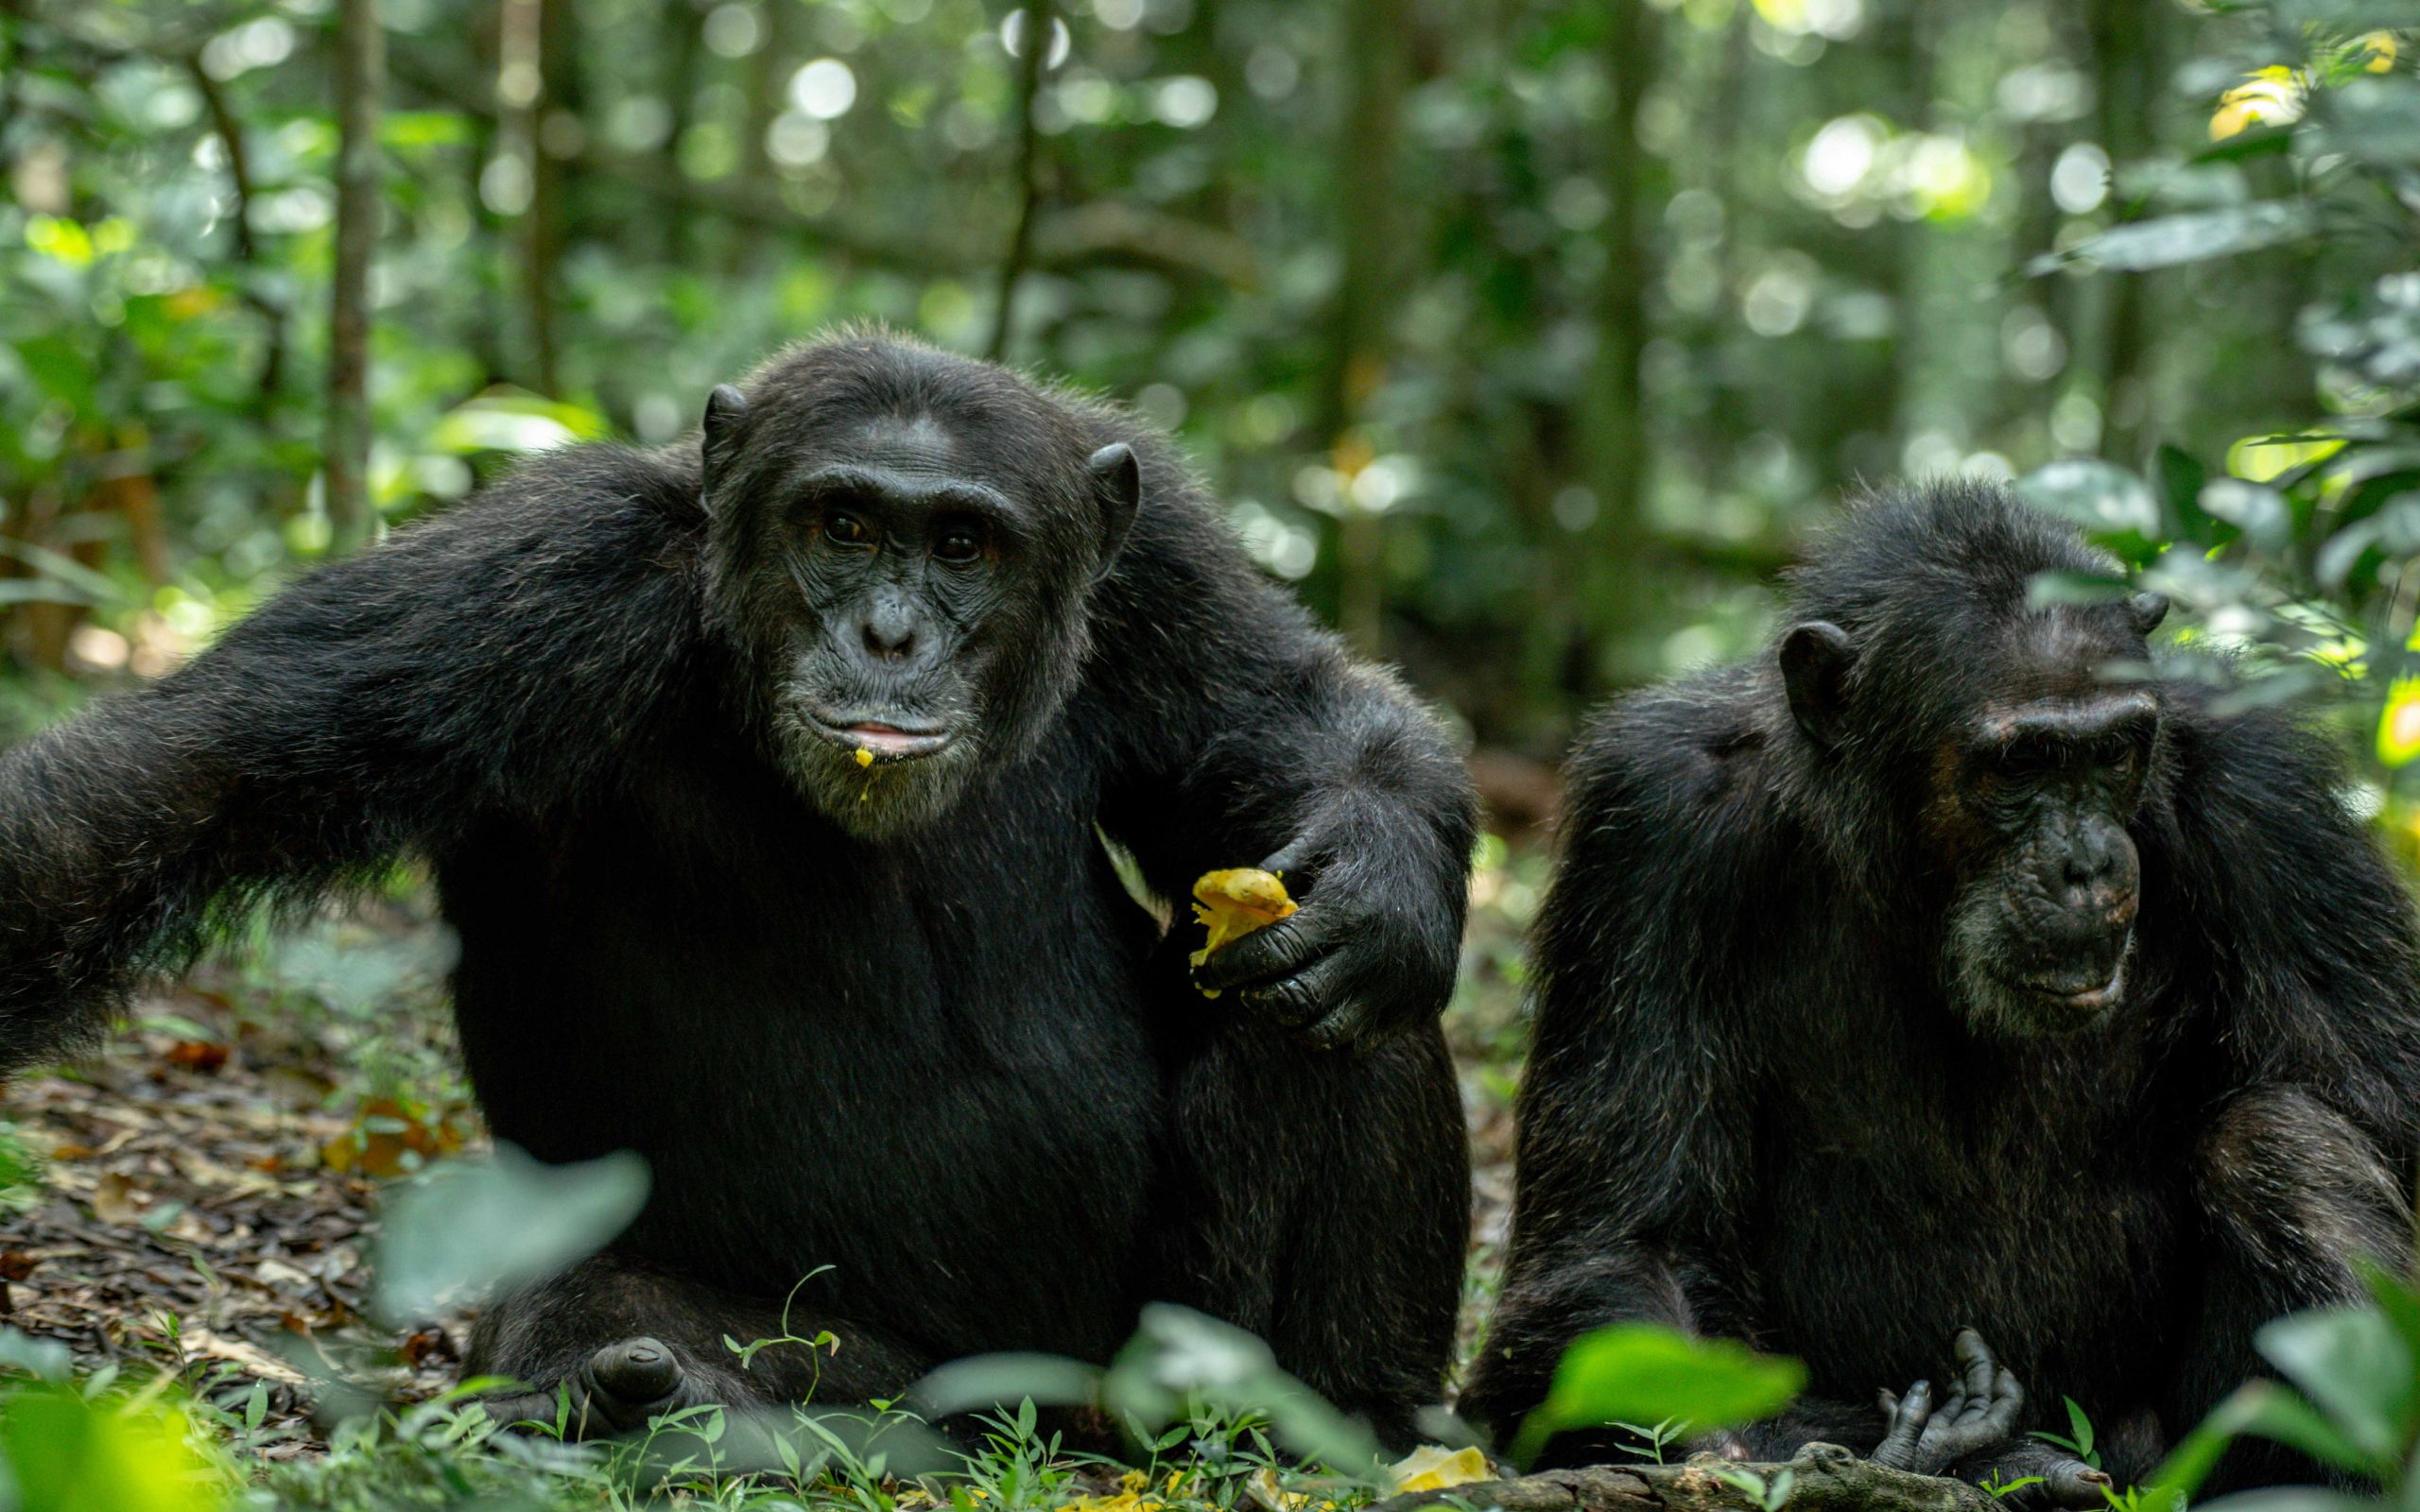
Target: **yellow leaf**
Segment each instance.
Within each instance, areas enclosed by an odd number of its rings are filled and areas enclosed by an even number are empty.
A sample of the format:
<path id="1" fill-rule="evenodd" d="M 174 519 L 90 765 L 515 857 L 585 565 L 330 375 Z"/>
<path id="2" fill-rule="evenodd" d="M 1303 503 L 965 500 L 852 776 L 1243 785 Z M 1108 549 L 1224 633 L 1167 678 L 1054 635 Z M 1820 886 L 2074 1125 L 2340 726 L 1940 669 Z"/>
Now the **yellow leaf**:
<path id="1" fill-rule="evenodd" d="M 1489 1480 L 1494 1474 L 1483 1453 L 1474 1446 L 1452 1452 L 1436 1445 L 1422 1445 L 1385 1470 L 1392 1494 L 1435 1491 Z"/>
<path id="2" fill-rule="evenodd" d="M 1198 880 L 1194 889 L 1196 919 L 1207 927 L 1205 944 L 1189 957 L 1195 967 L 1235 939 L 1288 917 L 1299 910 L 1278 874 L 1253 868 L 1236 868 L 1209 871 Z"/>
<path id="3" fill-rule="evenodd" d="M 2377 731 L 2377 753 L 2381 764 L 2393 769 L 2404 766 L 2420 755 L 2420 677 L 2407 676 L 2394 680 Z"/>

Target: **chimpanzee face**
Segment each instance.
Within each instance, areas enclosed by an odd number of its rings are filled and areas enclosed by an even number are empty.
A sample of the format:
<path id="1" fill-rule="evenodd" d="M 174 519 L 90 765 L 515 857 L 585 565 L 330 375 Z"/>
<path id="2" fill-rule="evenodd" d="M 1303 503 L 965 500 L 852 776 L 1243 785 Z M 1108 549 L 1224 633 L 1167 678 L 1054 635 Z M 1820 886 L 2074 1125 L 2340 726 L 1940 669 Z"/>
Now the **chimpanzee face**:
<path id="1" fill-rule="evenodd" d="M 2130 832 L 2162 758 L 2160 696 L 2151 684 L 2105 680 L 2105 668 L 2147 657 L 2146 638 L 2168 609 L 2160 594 L 2141 593 L 2117 605 L 2062 606 L 2046 612 L 1953 599 L 1922 615 L 1852 632 L 1823 619 L 1791 627 L 1777 652 L 1792 719 L 1827 759 L 1827 768 L 1894 808 L 1912 807 L 1904 875 L 1944 879 L 1941 975 L 1953 1007 L 1975 1033 L 1998 1038 L 2072 1033 L 2099 1023 L 2127 997 L 2140 890 L 2140 862 Z"/>
<path id="2" fill-rule="evenodd" d="M 2153 692 L 2138 687 L 2100 689 L 1991 707 L 1940 749 L 1926 826 L 1947 852 L 1955 887 L 1946 937 L 1947 968 L 1958 1005 L 1977 1030 L 2002 1036 L 2070 1032 L 2098 1022 L 2126 995 L 2140 884 L 2139 859 L 2128 828 L 2141 803 L 2159 736 L 2159 708 Z"/>
<path id="3" fill-rule="evenodd" d="M 1137 500 L 1135 459 L 1123 444 L 1090 454 L 1047 423 L 1051 415 L 953 413 L 949 405 L 815 405 L 810 418 L 782 390 L 749 406 L 732 390 L 718 390 L 716 404 L 740 404 L 741 414 L 707 418 L 708 489 L 735 495 L 712 504 L 723 611 L 752 653 L 755 697 L 776 758 L 810 800 L 847 830 L 872 839 L 897 833 L 946 813 L 984 770 L 1022 756 L 1063 697 L 1084 642 L 1083 602 L 1118 543 Z"/>

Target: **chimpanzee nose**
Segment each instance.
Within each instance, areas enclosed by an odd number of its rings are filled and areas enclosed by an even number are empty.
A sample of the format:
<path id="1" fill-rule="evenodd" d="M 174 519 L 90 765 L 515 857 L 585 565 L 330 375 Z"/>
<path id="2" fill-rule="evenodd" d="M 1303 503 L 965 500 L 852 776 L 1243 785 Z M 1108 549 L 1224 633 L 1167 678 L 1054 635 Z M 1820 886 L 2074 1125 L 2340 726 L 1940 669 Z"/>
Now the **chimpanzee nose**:
<path id="1" fill-rule="evenodd" d="M 917 638 L 916 617 L 905 605 L 892 601 L 877 603 L 864 618 L 861 627 L 862 643 L 867 652 L 877 660 L 891 661 L 907 659 L 915 652 Z"/>
<path id="2" fill-rule="evenodd" d="M 2087 822 L 2069 835 L 2057 871 L 2069 906 L 2098 910 L 2124 908 L 2130 900 L 2135 882 L 2133 849 L 2123 831 L 2113 825 Z"/>

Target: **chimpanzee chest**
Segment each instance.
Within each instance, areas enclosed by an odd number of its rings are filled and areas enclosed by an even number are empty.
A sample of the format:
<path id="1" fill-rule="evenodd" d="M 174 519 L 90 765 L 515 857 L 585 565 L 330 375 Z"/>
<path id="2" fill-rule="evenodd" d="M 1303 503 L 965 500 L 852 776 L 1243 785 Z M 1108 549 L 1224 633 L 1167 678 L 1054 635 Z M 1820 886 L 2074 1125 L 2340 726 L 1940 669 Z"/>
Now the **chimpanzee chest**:
<path id="1" fill-rule="evenodd" d="M 654 1194 L 624 1245 L 648 1259 L 743 1293 L 777 1298 L 819 1270 L 798 1306 L 889 1329 L 941 1354 L 1036 1348 L 1098 1357 L 1132 1326 L 1128 1268 L 1150 1187 L 1161 1088 L 1145 1023 L 1143 962 L 1156 930 L 1121 891 L 1086 822 L 1061 805 L 1010 794 L 969 814 L 946 834 L 868 847 L 791 804 L 679 813 L 613 812 L 546 850 L 527 832 L 500 828 L 440 868 L 448 910 L 463 938 L 456 998 L 469 1069 L 494 1133 L 557 1161 L 631 1147 L 650 1161 Z"/>
<path id="2" fill-rule="evenodd" d="M 2072 1067 L 2046 1065 L 1978 1080 L 1913 1067 L 1870 1083 L 1853 1074 L 1829 1090 L 1789 1097 L 1760 1143 L 1761 1217 L 1752 1237 L 1767 1347 L 1805 1358 L 1817 1393 L 1858 1402 L 1925 1378 L 1945 1386 L 1954 1331 L 1975 1326 L 2017 1373 L 2030 1397 L 2029 1414 L 2044 1424 L 2064 1424 L 2062 1395 L 2111 1415 L 2142 1404 L 2191 1297 L 2183 1165 L 2158 1145 L 2182 1143 L 2170 1120 L 2114 1118 L 2033 1078 L 2067 1074 Z M 2101 1108 L 2123 1108 L 2130 1100 L 2114 1092 Z M 1884 1109 L 1885 1086 L 1901 1106 Z"/>

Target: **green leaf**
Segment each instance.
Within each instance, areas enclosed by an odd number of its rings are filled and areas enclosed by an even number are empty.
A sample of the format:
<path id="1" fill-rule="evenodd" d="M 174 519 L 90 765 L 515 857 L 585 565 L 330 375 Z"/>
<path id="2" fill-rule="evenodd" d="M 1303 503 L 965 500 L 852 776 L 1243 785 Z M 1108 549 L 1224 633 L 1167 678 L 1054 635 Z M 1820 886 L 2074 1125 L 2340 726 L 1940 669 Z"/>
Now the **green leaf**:
<path id="1" fill-rule="evenodd" d="M 2078 1402 L 2070 1397 L 2063 1398 L 2073 1435 L 2074 1451 L 2079 1457 L 2090 1462 L 2095 1446 L 2094 1431 L 2088 1416 Z"/>
<path id="2" fill-rule="evenodd" d="M 1139 1420 L 1150 1433 L 1180 1418 L 1192 1403 L 1265 1416 L 1275 1437 L 1292 1452 L 1349 1473 L 1368 1473 L 1377 1463 L 1378 1443 L 1364 1424 L 1348 1417 L 1279 1366 L 1268 1346 L 1249 1332 L 1181 1306 L 1158 1302 L 1144 1308 L 1138 1332 L 1121 1350 L 1102 1383 L 1102 1399 L 1114 1418 Z"/>
<path id="3" fill-rule="evenodd" d="M 2290 543 L 2292 532 L 2292 514 L 2284 497 L 2276 490 L 2239 478 L 2224 477 L 2209 481 L 2199 492 L 2199 506 L 2210 516 L 2238 527 L 2256 548 L 2275 552 Z"/>
<path id="4" fill-rule="evenodd" d="M 636 1215 L 645 1200 L 649 1181 L 643 1159 L 628 1151 L 576 1164 L 546 1166 L 510 1145 L 499 1143 L 490 1159 L 443 1161 L 424 1176 L 391 1190 L 377 1252 L 376 1312 L 398 1326 L 429 1316 L 458 1296 L 483 1287 L 519 1284 L 554 1273 L 600 1249 Z"/>
<path id="5" fill-rule="evenodd" d="M 2120 535 L 2156 541 L 2162 534 L 2163 523 L 2157 500 L 2140 475 L 2110 463 L 2091 458 L 2069 458 L 2052 462 L 2025 476 L 2014 486 L 2019 495 L 2032 505 L 2084 527 L 2097 535 Z"/>
<path id="6" fill-rule="evenodd" d="M 2322 1410 L 2342 1435 L 2374 1460 L 2393 1459 L 2420 1413 L 2420 1379 L 2415 1379 L 2414 1353 L 2383 1314 L 2373 1308 L 2335 1308 L 2299 1314 L 2266 1324 L 2254 1334 L 2256 1349 Z"/>
<path id="7" fill-rule="evenodd" d="M 2211 260 L 2303 240 L 2317 230 L 2309 208 L 2297 202 L 2258 201 L 2249 204 L 2161 216 L 2118 226 L 2069 249 L 2033 259 L 2026 270 L 2038 276 L 2083 261 L 2117 270 L 2145 270 Z"/>
<path id="8" fill-rule="evenodd" d="M 1557 1432 L 1620 1422 L 1684 1418 L 1696 1433 L 1768 1418 L 1794 1398 L 1806 1383 L 1806 1368 L 1795 1359 L 1760 1355 L 1737 1341 L 1698 1339 L 1660 1325 L 1628 1322 L 1583 1334 L 1562 1355 L 1546 1399 L 1522 1425 L 1512 1455 L 1525 1463 Z"/>
<path id="9" fill-rule="evenodd" d="M 2388 1322 L 2393 1326 L 2415 1359 L 2420 1359 L 2420 1289 L 2396 1272 L 2365 1256 L 2356 1256 L 2355 1263 L 2358 1274 Z"/>
<path id="10" fill-rule="evenodd" d="M 2113 576 L 2066 572 L 2046 572 L 2033 575 L 2028 581 L 2027 603 L 2029 608 L 2039 610 L 2064 604 L 2090 605 L 2115 603 L 2127 596 L 2129 586 L 2123 579 Z"/>
<path id="11" fill-rule="evenodd" d="M 2164 500 L 2169 508 L 2170 528 L 2185 537 L 2200 539 L 2204 522 L 2199 501 L 2202 490 L 2207 479 L 2207 470 L 2204 464 L 2173 444 L 2164 443 L 2156 450 L 2154 466 Z"/>

